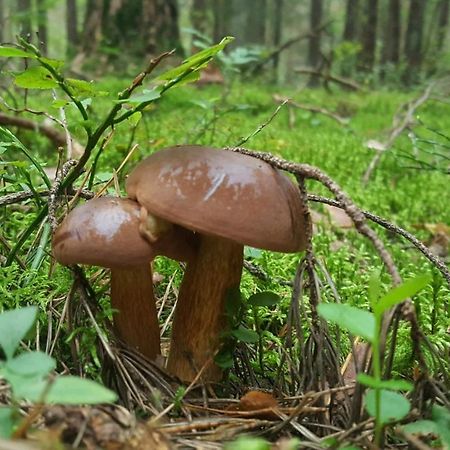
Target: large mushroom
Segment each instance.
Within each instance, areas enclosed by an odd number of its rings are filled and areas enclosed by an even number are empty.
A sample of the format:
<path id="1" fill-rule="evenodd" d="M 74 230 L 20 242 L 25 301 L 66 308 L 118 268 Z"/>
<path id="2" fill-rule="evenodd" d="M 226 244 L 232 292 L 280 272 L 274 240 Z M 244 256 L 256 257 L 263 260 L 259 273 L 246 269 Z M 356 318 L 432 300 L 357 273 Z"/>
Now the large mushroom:
<path id="1" fill-rule="evenodd" d="M 283 252 L 295 252 L 305 248 L 305 239 L 302 204 L 298 189 L 288 178 L 265 162 L 246 155 L 199 146 L 178 146 L 159 151 L 142 161 L 131 173 L 126 184 L 127 193 L 152 215 L 196 232 L 199 240 L 199 246 L 195 257 L 188 264 L 180 289 L 178 301 L 174 317 L 168 366 L 169 371 L 185 381 L 190 381 L 208 360 L 213 357 L 220 345 L 221 333 L 226 329 L 225 304 L 227 292 L 240 284 L 243 262 L 243 245 Z M 204 374 L 204 379 L 210 381 L 219 380 L 223 374 L 221 370 L 213 361 Z"/>
<path id="2" fill-rule="evenodd" d="M 160 335 L 155 300 L 153 291 L 152 274 L 150 262 L 157 255 L 164 255 L 177 260 L 186 261 L 192 258 L 195 251 L 194 235 L 186 229 L 147 217 L 138 204 L 132 200 L 110 197 L 100 197 L 89 201 L 73 209 L 57 229 L 53 238 L 53 254 L 59 262 L 66 265 L 75 264 L 87 264 L 111 268 L 111 306 L 116 310 L 113 320 L 115 331 L 120 339 L 149 358 L 154 360 L 160 353 Z"/>

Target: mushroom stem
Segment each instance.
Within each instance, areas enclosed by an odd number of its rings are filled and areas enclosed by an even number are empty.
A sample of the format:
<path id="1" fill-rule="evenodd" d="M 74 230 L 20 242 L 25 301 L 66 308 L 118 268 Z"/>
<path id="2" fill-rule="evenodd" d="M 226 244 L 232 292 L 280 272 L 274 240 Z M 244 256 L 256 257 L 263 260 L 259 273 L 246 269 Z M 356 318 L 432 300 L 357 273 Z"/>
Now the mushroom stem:
<path id="1" fill-rule="evenodd" d="M 242 272 L 243 260 L 243 245 L 227 239 L 211 236 L 199 235 L 200 241 L 196 257 L 188 265 L 181 285 L 172 328 L 171 345 L 167 367 L 170 372 L 184 381 L 191 381 L 209 358 L 213 357 L 220 345 L 221 333 L 226 330 L 227 326 L 225 311 L 226 294 L 230 288 L 239 286 Z M 222 370 L 212 361 L 203 374 L 204 379 L 208 381 L 219 381 L 222 376 Z"/>
<path id="2" fill-rule="evenodd" d="M 160 332 L 153 290 L 152 273 L 150 262 L 141 265 L 125 268 L 111 268 L 111 305 L 115 310 L 113 318 L 114 327 L 118 337 L 128 345 L 134 348 L 151 360 L 155 360 L 160 353 Z"/>

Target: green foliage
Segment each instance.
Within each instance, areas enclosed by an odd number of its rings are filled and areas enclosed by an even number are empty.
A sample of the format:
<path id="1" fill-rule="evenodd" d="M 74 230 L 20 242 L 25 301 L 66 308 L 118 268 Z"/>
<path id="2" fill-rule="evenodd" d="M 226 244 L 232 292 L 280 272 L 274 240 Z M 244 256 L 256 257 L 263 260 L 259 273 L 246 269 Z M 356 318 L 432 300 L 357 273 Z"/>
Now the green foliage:
<path id="1" fill-rule="evenodd" d="M 341 304 L 323 304 L 318 305 L 318 311 L 321 316 L 354 334 L 363 337 L 372 345 L 373 357 L 373 376 L 359 374 L 357 379 L 360 383 L 374 389 L 368 391 L 365 397 L 365 405 L 367 410 L 376 420 L 375 440 L 378 445 L 380 444 L 383 425 L 391 421 L 398 421 L 405 417 L 410 409 L 409 401 L 399 394 L 391 390 L 411 390 L 412 385 L 401 380 L 382 380 L 381 371 L 380 337 L 383 314 L 388 310 L 424 288 L 432 280 L 428 274 L 408 281 L 392 289 L 379 299 L 380 290 L 379 273 L 374 273 L 370 278 L 368 295 L 373 309 L 372 313 Z"/>
<path id="2" fill-rule="evenodd" d="M 56 361 L 44 352 L 36 351 L 16 354 L 21 341 L 30 333 L 37 316 L 37 307 L 31 306 L 23 308 L 4 312 L 0 315 L 0 345 L 5 355 L 5 360 L 0 362 L 0 375 L 10 386 L 14 405 L 18 405 L 19 401 L 25 399 L 29 401 L 41 403 L 78 404 L 109 403 L 118 399 L 115 393 L 93 381 L 71 376 L 61 376 L 55 378 L 49 375 L 56 367 Z M 0 436 L 9 437 L 12 433 L 17 422 L 17 406 L 0 408 Z"/>
<path id="3" fill-rule="evenodd" d="M 450 411 L 444 407 L 436 405 L 433 405 L 430 420 L 420 420 L 403 426 L 404 431 L 409 434 L 415 434 L 427 436 L 431 435 L 437 436 L 440 438 L 443 450 L 450 450 Z"/>

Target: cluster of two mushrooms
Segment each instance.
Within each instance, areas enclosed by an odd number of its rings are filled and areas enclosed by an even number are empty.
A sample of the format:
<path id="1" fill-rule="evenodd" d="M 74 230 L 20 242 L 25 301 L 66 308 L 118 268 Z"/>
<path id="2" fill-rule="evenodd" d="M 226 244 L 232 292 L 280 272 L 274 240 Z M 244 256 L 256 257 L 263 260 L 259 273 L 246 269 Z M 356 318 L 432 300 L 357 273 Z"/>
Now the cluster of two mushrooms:
<path id="1" fill-rule="evenodd" d="M 126 189 L 129 199 L 122 199 L 105 197 L 92 200 L 74 209 L 61 224 L 54 237 L 53 246 L 56 259 L 65 264 L 83 263 L 99 265 L 111 268 L 111 305 L 117 312 L 114 317 L 114 326 L 119 338 L 153 360 L 160 352 L 159 330 L 149 262 L 158 254 L 187 263 L 173 320 L 170 350 L 167 366 L 168 371 L 185 381 L 191 381 L 204 364 L 209 364 L 203 375 L 206 381 L 220 380 L 222 372 L 212 360 L 220 345 L 220 336 L 226 328 L 225 301 L 228 290 L 239 286 L 242 270 L 244 245 L 280 252 L 295 252 L 305 248 L 303 207 L 297 187 L 286 177 L 266 163 L 246 155 L 198 146 L 178 146 L 159 151 L 141 162 L 132 172 L 127 180 Z"/>

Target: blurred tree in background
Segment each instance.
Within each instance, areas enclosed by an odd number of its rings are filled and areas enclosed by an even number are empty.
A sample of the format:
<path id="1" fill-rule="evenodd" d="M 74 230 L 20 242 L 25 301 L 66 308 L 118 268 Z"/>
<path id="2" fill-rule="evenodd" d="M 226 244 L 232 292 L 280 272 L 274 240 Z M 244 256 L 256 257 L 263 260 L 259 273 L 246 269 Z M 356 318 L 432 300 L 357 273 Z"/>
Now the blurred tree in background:
<path id="1" fill-rule="evenodd" d="M 311 71 L 341 74 L 365 83 L 394 81 L 408 85 L 422 80 L 431 75 L 442 73 L 450 68 L 449 47 L 449 20 L 450 0 L 327 0 L 183 0 L 22 0 L 0 0 L 0 41 L 12 43 L 18 34 L 39 45 L 43 52 L 61 56 L 65 51 L 76 70 L 95 65 L 96 71 L 125 68 L 130 64 L 142 64 L 142 59 L 175 48 L 180 57 L 189 54 L 203 44 L 219 41 L 225 35 L 235 36 L 235 42 L 229 51 L 240 49 L 240 57 L 251 49 L 258 71 L 250 71 L 281 81 L 298 79 L 295 70 L 306 66 Z M 323 77 L 313 74 L 310 83 L 317 85 Z"/>

